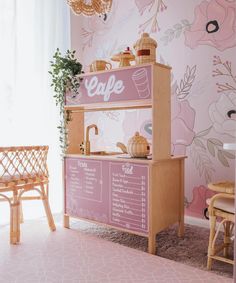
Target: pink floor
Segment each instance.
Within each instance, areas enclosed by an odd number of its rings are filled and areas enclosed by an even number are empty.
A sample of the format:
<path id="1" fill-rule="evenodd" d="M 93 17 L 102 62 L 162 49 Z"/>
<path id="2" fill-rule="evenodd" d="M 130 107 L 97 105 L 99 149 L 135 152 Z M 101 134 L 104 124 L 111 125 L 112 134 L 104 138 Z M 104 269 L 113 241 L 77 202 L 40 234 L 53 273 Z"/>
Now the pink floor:
<path id="1" fill-rule="evenodd" d="M 38 220 L 33 222 L 29 221 L 22 225 L 22 244 L 15 246 L 9 245 L 9 226 L 4 226 L 0 227 L 0 234 L 1 238 L 0 245 L 0 282 L 8 283 L 12 282 L 16 283 L 20 282 L 24 283 L 51 282 L 60 283 L 58 282 L 90 283 L 94 282 L 109 283 L 147 283 L 158 282 L 169 283 L 186 282 L 191 283 L 204 282 L 208 283 L 215 282 L 232 282 L 234 280 L 214 275 L 210 272 L 201 271 L 197 269 L 162 258 L 116 244 L 91 236 L 86 235 L 81 232 L 62 228 L 58 223 L 57 226 L 57 231 L 53 233 L 49 231 L 45 220 Z"/>

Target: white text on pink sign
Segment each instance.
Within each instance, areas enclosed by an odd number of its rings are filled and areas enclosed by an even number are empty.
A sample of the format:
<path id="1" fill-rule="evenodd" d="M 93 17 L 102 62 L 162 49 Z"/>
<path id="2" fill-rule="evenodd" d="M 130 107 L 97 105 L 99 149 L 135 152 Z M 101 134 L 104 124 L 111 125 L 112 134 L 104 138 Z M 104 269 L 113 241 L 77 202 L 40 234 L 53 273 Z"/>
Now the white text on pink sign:
<path id="1" fill-rule="evenodd" d="M 103 100 L 106 102 L 109 101 L 110 98 L 112 93 L 120 95 L 124 90 L 125 88 L 123 81 L 121 80 L 116 80 L 116 79 L 115 75 L 111 75 L 106 82 L 99 82 L 97 76 L 94 76 L 90 79 L 86 78 L 85 81 L 85 87 L 87 90 L 88 96 L 91 97 L 95 96 L 96 95 L 100 96 L 99 95 L 103 96 Z"/>

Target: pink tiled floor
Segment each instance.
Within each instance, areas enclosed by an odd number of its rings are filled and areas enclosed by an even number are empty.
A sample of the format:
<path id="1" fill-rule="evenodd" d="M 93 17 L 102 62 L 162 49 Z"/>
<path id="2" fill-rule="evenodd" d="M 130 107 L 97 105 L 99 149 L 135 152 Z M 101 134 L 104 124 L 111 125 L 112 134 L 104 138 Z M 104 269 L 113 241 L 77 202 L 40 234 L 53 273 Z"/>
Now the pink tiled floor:
<path id="1" fill-rule="evenodd" d="M 9 227 L 0 227 L 0 282 L 8 283 L 12 282 L 16 283 L 23 282 L 21 283 L 53 282 L 58 283 L 62 282 L 87 283 L 97 282 L 106 283 L 152 283 L 156 282 L 171 283 L 196 283 L 200 282 L 213 283 L 233 282 L 234 280 L 218 276 L 210 272 L 201 271 L 197 269 L 165 259 L 113 243 L 91 236 L 86 235 L 81 232 L 62 228 L 58 223 L 57 227 L 57 231 L 52 233 L 48 228 L 45 220 L 38 220 L 33 222 L 29 221 L 22 225 L 22 244 L 15 246 L 9 246 Z"/>

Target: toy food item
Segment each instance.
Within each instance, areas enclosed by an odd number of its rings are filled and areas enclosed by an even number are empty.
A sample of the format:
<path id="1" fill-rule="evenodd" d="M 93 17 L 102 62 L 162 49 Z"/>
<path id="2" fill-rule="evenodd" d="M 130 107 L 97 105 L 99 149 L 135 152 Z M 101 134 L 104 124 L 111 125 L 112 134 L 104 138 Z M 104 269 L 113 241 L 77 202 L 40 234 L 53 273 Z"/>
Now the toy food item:
<path id="1" fill-rule="evenodd" d="M 120 62 L 119 67 L 131 66 L 130 61 L 134 61 L 135 60 L 135 56 L 132 53 L 129 47 L 127 47 L 127 49 L 122 52 L 119 53 L 112 56 L 111 60 Z"/>

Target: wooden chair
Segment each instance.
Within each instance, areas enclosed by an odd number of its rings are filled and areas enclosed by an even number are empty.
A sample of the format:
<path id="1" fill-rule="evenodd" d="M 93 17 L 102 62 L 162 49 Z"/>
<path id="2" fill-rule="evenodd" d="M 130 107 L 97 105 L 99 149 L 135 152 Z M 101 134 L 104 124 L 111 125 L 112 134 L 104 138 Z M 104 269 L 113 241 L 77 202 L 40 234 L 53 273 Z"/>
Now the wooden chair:
<path id="1" fill-rule="evenodd" d="M 229 254 L 229 247 L 232 242 L 234 237 L 233 234 L 235 219 L 234 193 L 235 184 L 232 182 L 222 182 L 218 183 L 211 183 L 207 186 L 212 190 L 218 192 L 211 198 L 206 201 L 209 205 L 208 209 L 210 222 L 210 232 L 208 250 L 208 256 L 207 267 L 209 271 L 212 266 L 212 260 L 216 260 L 224 262 L 231 264 L 234 264 L 234 260 L 228 258 Z M 222 227 L 223 224 L 224 230 L 224 239 L 222 244 L 217 243 L 216 245 L 217 237 Z M 220 221 L 216 230 L 217 216 L 220 220 Z"/>
<path id="2" fill-rule="evenodd" d="M 16 244 L 20 242 L 20 232 L 21 210 L 21 204 L 22 200 L 30 200 L 41 199 L 43 202 L 49 226 L 52 231 L 56 230 L 48 200 L 48 185 L 49 181 L 47 163 L 48 146 L 24 146 L 20 147 L 0 147 L 0 195 L 1 201 L 8 201 L 10 208 L 10 244 Z M 24 193 L 29 191 L 35 191 L 39 193 L 39 196 L 23 196 Z"/>

